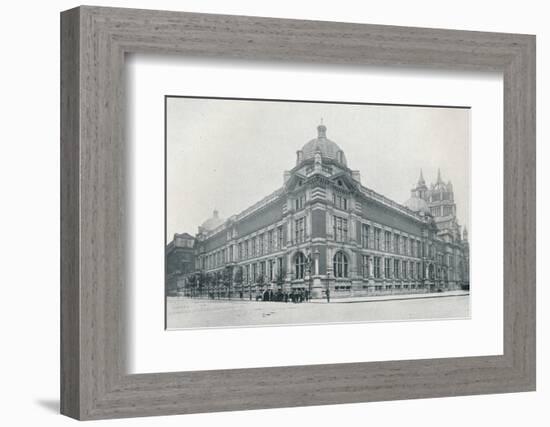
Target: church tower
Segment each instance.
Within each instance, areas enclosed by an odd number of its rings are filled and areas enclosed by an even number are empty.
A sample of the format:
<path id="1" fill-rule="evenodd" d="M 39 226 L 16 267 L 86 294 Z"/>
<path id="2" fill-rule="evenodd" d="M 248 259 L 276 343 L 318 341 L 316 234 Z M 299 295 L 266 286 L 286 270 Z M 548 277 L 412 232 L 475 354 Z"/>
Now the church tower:
<path id="1" fill-rule="evenodd" d="M 438 168 L 437 180 L 435 184 L 432 184 L 426 194 L 426 199 L 431 213 L 435 220 L 437 226 L 440 231 L 445 230 L 455 233 L 458 231 L 458 224 L 456 216 L 456 204 L 454 200 L 454 193 L 452 184 L 449 180 L 446 184 L 442 178 L 440 170 Z"/>
<path id="2" fill-rule="evenodd" d="M 420 175 L 418 181 L 416 185 L 412 190 L 411 188 L 411 197 L 418 198 L 426 200 L 426 196 L 428 189 L 425 182 L 422 169 L 420 171 Z"/>

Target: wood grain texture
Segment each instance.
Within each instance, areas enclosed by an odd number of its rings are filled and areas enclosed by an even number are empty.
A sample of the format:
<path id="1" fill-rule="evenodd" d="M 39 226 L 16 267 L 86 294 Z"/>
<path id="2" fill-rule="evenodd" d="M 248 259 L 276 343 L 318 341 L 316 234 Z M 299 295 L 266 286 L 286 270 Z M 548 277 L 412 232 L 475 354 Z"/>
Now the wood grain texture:
<path id="1" fill-rule="evenodd" d="M 61 176 L 61 204 L 60 208 L 61 250 L 61 293 L 60 297 L 61 321 L 60 353 L 61 357 L 60 383 L 61 389 L 61 412 L 73 417 L 78 417 L 80 413 L 80 384 L 79 380 L 80 366 L 79 326 L 80 322 L 79 285 L 79 182 L 79 106 L 80 86 L 79 77 L 79 10 L 67 11 L 61 22 L 61 108 L 60 112 L 61 122 L 60 134 L 61 138 L 60 163 L 62 167 Z"/>
<path id="2" fill-rule="evenodd" d="M 62 413 L 78 419 L 93 419 L 236 410 L 535 390 L 535 36 L 356 24 L 93 7 L 82 7 L 62 13 L 62 88 L 61 99 L 62 133 L 62 269 L 62 366 L 61 391 Z M 127 209 L 127 145 L 124 137 L 125 103 L 124 58 L 126 53 L 176 54 L 191 57 L 232 58 L 246 60 L 289 61 L 297 67 L 310 63 L 350 67 L 382 65 L 459 70 L 501 71 L 504 76 L 504 355 L 496 356 L 359 363 L 130 375 L 126 373 L 126 341 L 125 302 L 128 283 L 131 278 L 126 256 L 129 239 L 125 217 Z"/>

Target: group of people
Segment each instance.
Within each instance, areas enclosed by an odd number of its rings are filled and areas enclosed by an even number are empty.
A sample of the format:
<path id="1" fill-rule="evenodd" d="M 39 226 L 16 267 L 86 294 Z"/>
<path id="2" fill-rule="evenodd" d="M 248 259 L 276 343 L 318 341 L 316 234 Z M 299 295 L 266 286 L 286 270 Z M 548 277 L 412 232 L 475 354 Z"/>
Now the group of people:
<path id="1" fill-rule="evenodd" d="M 268 289 L 264 291 L 256 294 L 256 301 L 266 301 L 287 302 L 298 303 L 307 302 L 311 299 L 309 291 L 305 289 L 291 289 L 293 290 L 282 292 L 284 291 L 280 290 L 275 291 L 271 289 Z"/>

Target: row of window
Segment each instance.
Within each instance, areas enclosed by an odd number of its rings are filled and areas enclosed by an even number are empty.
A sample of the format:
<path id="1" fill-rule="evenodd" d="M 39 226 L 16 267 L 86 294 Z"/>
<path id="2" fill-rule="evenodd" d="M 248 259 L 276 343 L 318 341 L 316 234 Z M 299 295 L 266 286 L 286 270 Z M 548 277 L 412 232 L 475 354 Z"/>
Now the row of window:
<path id="1" fill-rule="evenodd" d="M 219 250 L 210 254 L 206 255 L 203 261 L 203 269 L 211 269 L 219 267 L 226 263 L 236 261 L 244 260 L 268 254 L 275 251 L 280 250 L 283 246 L 283 227 L 280 226 L 275 229 L 262 233 L 257 236 L 247 239 L 237 244 Z"/>
<path id="2" fill-rule="evenodd" d="M 445 200 L 452 200 L 452 193 L 450 192 L 435 192 L 430 194 L 430 201 L 433 202 L 435 202 Z"/>
<path id="3" fill-rule="evenodd" d="M 420 262 L 388 258 L 384 258 L 383 265 L 381 267 L 381 257 L 374 256 L 372 260 L 372 268 L 370 262 L 370 256 L 366 255 L 362 255 L 362 273 L 363 277 L 367 278 L 371 276 L 371 267 L 372 269 L 372 276 L 375 278 L 382 278 L 382 272 L 385 278 L 408 279 L 419 280 L 423 278 L 423 271 Z"/>
<path id="4" fill-rule="evenodd" d="M 333 202 L 335 207 L 341 210 L 348 210 L 349 204 L 349 199 L 344 196 L 338 195 L 334 193 L 333 196 Z M 294 207 L 296 211 L 303 209 L 305 207 L 305 203 L 306 199 L 304 194 L 297 196 L 294 200 Z"/>
<path id="5" fill-rule="evenodd" d="M 295 202 L 294 205 L 296 211 L 303 209 L 305 205 L 305 195 L 300 195 L 293 201 Z"/>
<path id="6" fill-rule="evenodd" d="M 243 266 L 243 283 L 255 283 L 262 278 L 264 282 L 271 282 L 277 279 L 277 275 L 283 273 L 283 258 L 279 256 L 276 260 L 272 259 L 250 264 Z"/>
<path id="7" fill-rule="evenodd" d="M 348 199 L 345 197 L 334 193 L 333 196 L 333 202 L 335 207 L 342 210 L 347 210 L 348 208 Z"/>
<path id="8" fill-rule="evenodd" d="M 452 206 L 436 206 L 436 207 L 429 208 L 432 215 L 433 216 L 448 216 L 454 214 L 454 211 Z"/>
<path id="9" fill-rule="evenodd" d="M 280 249 L 283 247 L 283 227 L 279 226 L 277 229 L 269 230 L 268 232 L 262 233 L 255 237 L 249 238 L 238 244 L 238 252 L 237 261 L 264 255 Z"/>
<path id="10" fill-rule="evenodd" d="M 312 267 L 311 262 L 302 252 L 298 252 L 294 259 L 294 274 L 296 279 L 304 279 Z M 339 278 L 343 278 L 348 277 L 348 258 L 343 252 L 339 251 L 334 255 L 333 260 L 333 273 L 335 277 Z"/>
<path id="11" fill-rule="evenodd" d="M 361 246 L 366 249 L 372 249 L 415 257 L 419 257 L 423 256 L 423 247 L 420 240 L 404 236 L 388 231 L 384 231 L 384 237 L 382 241 L 382 232 L 383 230 L 378 227 L 372 227 L 368 224 L 361 224 Z"/>

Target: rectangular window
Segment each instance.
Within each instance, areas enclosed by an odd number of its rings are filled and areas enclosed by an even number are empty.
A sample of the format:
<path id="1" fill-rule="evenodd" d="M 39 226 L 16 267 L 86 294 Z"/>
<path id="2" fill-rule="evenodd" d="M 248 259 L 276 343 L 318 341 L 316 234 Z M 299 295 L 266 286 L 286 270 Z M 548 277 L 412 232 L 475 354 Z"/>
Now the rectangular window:
<path id="1" fill-rule="evenodd" d="M 389 278 L 391 273 L 390 274 L 391 263 L 391 259 L 389 258 L 385 258 L 384 261 L 384 274 L 386 278 Z"/>
<path id="2" fill-rule="evenodd" d="M 256 256 L 256 240 L 255 238 L 251 238 L 251 247 L 250 256 L 252 257 Z"/>
<path id="3" fill-rule="evenodd" d="M 260 263 L 260 272 L 261 276 L 266 277 L 266 262 L 264 261 Z"/>
<path id="4" fill-rule="evenodd" d="M 375 227 L 374 230 L 374 249 L 379 250 L 381 249 L 381 229 Z"/>
<path id="5" fill-rule="evenodd" d="M 362 224 L 361 229 L 361 243 L 363 248 L 368 248 L 369 246 L 369 225 L 367 224 Z"/>
<path id="6" fill-rule="evenodd" d="M 273 250 L 274 243 L 273 238 L 273 230 L 270 230 L 268 233 L 268 252 L 272 252 Z"/>
<path id="7" fill-rule="evenodd" d="M 279 250 L 283 248 L 283 227 L 281 226 L 280 225 L 277 229 L 277 235 L 278 243 L 277 245 Z"/>
<path id="8" fill-rule="evenodd" d="M 298 196 L 295 200 L 295 208 L 297 211 L 303 209 L 305 204 L 305 195 L 300 195 L 302 196 Z"/>
<path id="9" fill-rule="evenodd" d="M 336 241 L 341 242 L 347 241 L 348 235 L 348 223 L 347 219 L 335 216 L 334 216 L 333 220 L 334 220 L 333 230 L 335 238 Z"/>
<path id="10" fill-rule="evenodd" d="M 295 221 L 295 235 L 296 243 L 300 243 L 305 241 L 305 218 L 301 218 Z"/>
<path id="11" fill-rule="evenodd" d="M 401 278 L 400 277 L 400 264 L 399 260 L 395 259 L 394 262 L 394 277 L 397 279 Z"/>
<path id="12" fill-rule="evenodd" d="M 281 257 L 280 256 L 277 260 L 277 273 L 282 279 L 283 271 L 283 258 Z"/>
<path id="13" fill-rule="evenodd" d="M 368 278 L 369 276 L 369 260 L 367 255 L 363 255 L 362 258 L 362 274 L 364 278 Z"/>
<path id="14" fill-rule="evenodd" d="M 376 278 L 380 278 L 380 257 L 376 257 L 376 255 L 373 260 L 374 262 L 374 277 Z"/>
<path id="15" fill-rule="evenodd" d="M 408 255 L 408 241 L 407 237 L 403 237 L 403 253 L 404 255 Z"/>
<path id="16" fill-rule="evenodd" d="M 264 253 L 264 235 L 262 234 L 261 233 L 258 237 L 258 249 L 259 255 L 263 255 Z"/>
<path id="17" fill-rule="evenodd" d="M 402 263 L 402 272 L 403 278 L 406 278 L 408 272 L 407 269 L 407 261 L 403 260 Z"/>
<path id="18" fill-rule="evenodd" d="M 414 251 L 414 239 L 411 238 L 410 241 L 410 254 L 411 256 L 415 256 Z"/>
<path id="19" fill-rule="evenodd" d="M 400 237 L 398 234 L 394 234 L 394 252 L 398 254 L 400 253 Z"/>
<path id="20" fill-rule="evenodd" d="M 384 236 L 384 249 L 386 252 L 390 252 L 391 250 L 391 232 L 387 231 L 385 231 Z"/>
<path id="21" fill-rule="evenodd" d="M 273 281 L 274 277 L 274 266 L 275 262 L 274 260 L 270 260 L 269 263 L 269 277 L 270 281 Z"/>
<path id="22" fill-rule="evenodd" d="M 411 262 L 409 262 L 409 278 L 412 279 L 414 278 L 414 264 L 411 260 Z"/>
<path id="23" fill-rule="evenodd" d="M 422 277 L 422 271 L 420 262 L 417 262 L 416 265 L 416 277 L 417 279 L 421 279 Z"/>

